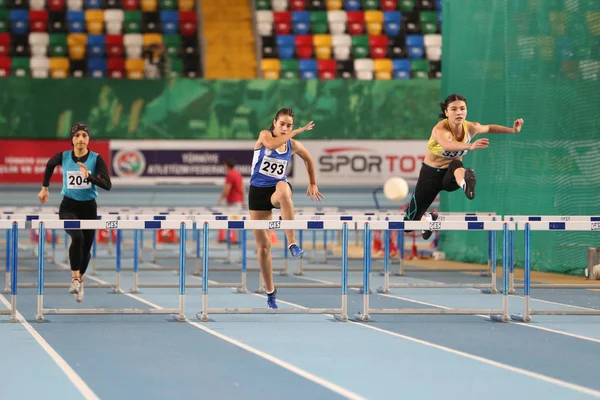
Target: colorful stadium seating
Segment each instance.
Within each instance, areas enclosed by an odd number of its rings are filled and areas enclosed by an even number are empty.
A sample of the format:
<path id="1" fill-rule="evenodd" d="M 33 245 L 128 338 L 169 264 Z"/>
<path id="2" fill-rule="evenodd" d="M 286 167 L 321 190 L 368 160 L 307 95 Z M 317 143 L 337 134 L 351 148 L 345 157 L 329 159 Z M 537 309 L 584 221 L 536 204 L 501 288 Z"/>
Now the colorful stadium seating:
<path id="1" fill-rule="evenodd" d="M 262 58 L 261 67 L 264 77 L 268 79 L 293 78 L 348 79 L 434 79 L 441 78 L 441 0 L 257 0 L 255 13 L 258 32 L 262 40 Z"/>
<path id="2" fill-rule="evenodd" d="M 143 47 L 153 43 L 164 43 L 171 58 L 172 76 L 199 77 L 199 46 L 197 34 L 197 16 L 194 0 L 0 0 L 0 77 L 12 76 L 41 78 L 90 77 L 100 78 L 104 77 L 140 79 L 145 77 L 145 67 L 142 52 Z"/>

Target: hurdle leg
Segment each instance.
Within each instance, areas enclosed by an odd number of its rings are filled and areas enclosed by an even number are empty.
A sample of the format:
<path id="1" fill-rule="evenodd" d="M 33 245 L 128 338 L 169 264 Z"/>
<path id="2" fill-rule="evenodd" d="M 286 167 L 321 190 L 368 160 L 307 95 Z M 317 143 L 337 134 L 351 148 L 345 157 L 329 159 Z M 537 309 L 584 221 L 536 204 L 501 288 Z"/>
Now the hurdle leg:
<path id="1" fill-rule="evenodd" d="M 114 294 L 122 294 L 123 292 L 120 286 L 121 263 L 121 230 L 117 230 L 116 247 L 116 282 L 112 292 Z M 109 236 L 112 236 L 111 232 L 109 230 Z"/>
<path id="2" fill-rule="evenodd" d="M 196 264 L 195 262 L 196 267 L 194 272 L 193 273 L 194 276 L 201 276 L 202 272 L 202 263 L 200 249 L 200 230 L 197 229 L 196 222 L 194 222 L 194 239 L 196 243 L 195 249 L 196 255 Z"/>
<path id="3" fill-rule="evenodd" d="M 390 236 L 390 231 L 385 229 L 384 234 L 384 270 L 383 274 L 384 280 L 384 286 L 376 291 L 382 293 L 389 293 L 389 262 L 390 248 L 389 244 Z"/>
<path id="4" fill-rule="evenodd" d="M 366 322 L 370 321 L 369 308 L 369 294 L 370 290 L 369 285 L 369 275 L 371 258 L 370 239 L 371 234 L 370 229 L 368 224 L 365 224 L 363 247 L 363 255 L 364 253 L 363 262 L 363 309 L 362 313 L 355 314 L 355 318 L 360 321 Z"/>
<path id="5" fill-rule="evenodd" d="M 341 283 L 342 293 L 341 310 L 340 314 L 335 316 L 336 319 L 342 322 L 348 322 L 348 303 L 347 299 L 348 283 L 348 264 L 347 266 L 348 258 L 348 230 L 347 223 L 344 223 L 342 233 L 342 262 Z"/>
<path id="6" fill-rule="evenodd" d="M 304 275 L 303 274 L 303 260 L 301 257 L 298 261 L 298 269 L 295 275 L 300 276 Z M 303 248 L 303 231 L 299 229 L 298 234 L 299 240 L 298 238 L 300 248 Z M 289 250 L 286 248 L 283 250 L 287 252 Z"/>
<path id="7" fill-rule="evenodd" d="M 510 231 L 509 234 L 509 243 L 510 255 L 509 259 L 510 265 L 509 263 L 510 268 L 509 273 L 509 280 L 508 293 L 510 294 L 514 294 L 515 292 L 514 273 L 514 231 Z"/>
<path id="8" fill-rule="evenodd" d="M 95 276 L 96 274 L 97 276 L 97 267 L 96 263 L 97 253 L 97 238 L 98 234 L 94 235 L 94 239 L 92 245 L 92 260 L 91 258 L 92 266 L 91 275 Z"/>
<path id="9" fill-rule="evenodd" d="M 15 248 L 11 244 L 11 237 L 10 230 L 6 230 L 6 247 L 5 252 L 6 250 L 5 269 L 5 284 L 4 293 L 7 294 L 11 293 L 10 282 L 11 284 L 11 265 L 10 261 L 11 251 L 11 247 Z"/>
<path id="10" fill-rule="evenodd" d="M 185 322 L 186 320 L 184 309 L 185 303 L 185 283 L 186 275 L 185 271 L 186 263 L 186 252 L 187 232 L 185 223 L 182 223 L 180 227 L 180 251 L 179 274 L 179 313 L 177 316 L 177 320 L 180 322 Z M 137 241 L 137 236 L 133 239 Z M 137 234 L 137 229 L 134 233 Z M 135 245 L 137 249 L 137 242 Z"/>
<path id="11" fill-rule="evenodd" d="M 282 271 L 280 272 L 280 276 L 287 276 L 289 275 L 288 268 L 288 249 L 287 251 L 288 244 L 287 237 L 284 232 L 284 267 Z"/>
<path id="12" fill-rule="evenodd" d="M 522 322 L 531 322 L 530 307 L 530 226 L 527 222 L 525 225 L 525 252 L 524 256 L 525 260 L 524 264 L 524 303 L 525 309 L 523 315 L 519 314 L 512 314 L 510 317 L 512 320 Z"/>
<path id="13" fill-rule="evenodd" d="M 327 237 L 328 231 L 326 230 L 324 230 L 323 235 L 323 255 L 324 253 L 323 263 L 326 264 L 328 263 L 328 254 L 327 241 Z"/>
<path id="14" fill-rule="evenodd" d="M 134 247 L 133 264 L 134 262 L 133 271 L 133 284 L 132 288 L 130 292 L 133 293 L 139 293 L 139 287 L 138 289 L 139 279 L 139 273 L 138 242 L 138 230 L 134 230 Z"/>
<path id="15" fill-rule="evenodd" d="M 490 252 L 491 274 L 490 272 L 491 280 L 491 288 L 482 288 L 481 292 L 485 294 L 497 294 L 497 259 L 496 236 L 496 231 L 490 231 L 492 234 L 492 238 L 490 242 Z M 503 265 L 507 265 L 505 261 L 503 256 Z"/>
<path id="16" fill-rule="evenodd" d="M 40 240 L 38 243 L 38 277 L 37 300 L 37 305 L 36 322 L 40 323 L 44 321 L 43 310 L 43 302 L 44 280 L 44 240 Z M 41 222 L 38 231 L 39 235 L 45 235 L 45 230 L 43 221 Z"/>
<path id="17" fill-rule="evenodd" d="M 202 266 L 202 311 L 195 316 L 203 322 L 209 322 L 208 309 L 208 258 L 209 254 L 208 243 L 208 223 L 205 222 L 203 229 L 203 242 L 204 248 Z"/>
<path id="18" fill-rule="evenodd" d="M 240 232 L 241 239 L 240 237 L 241 244 L 242 258 L 242 270 L 241 283 L 236 289 L 237 293 L 241 293 L 244 294 L 248 292 L 247 287 L 247 230 L 245 229 Z"/>
<path id="19" fill-rule="evenodd" d="M 487 267 L 487 271 L 480 272 L 480 276 L 491 276 L 492 272 L 492 241 L 495 240 L 495 235 L 491 234 L 496 232 L 494 231 L 488 231 L 488 254 Z"/>

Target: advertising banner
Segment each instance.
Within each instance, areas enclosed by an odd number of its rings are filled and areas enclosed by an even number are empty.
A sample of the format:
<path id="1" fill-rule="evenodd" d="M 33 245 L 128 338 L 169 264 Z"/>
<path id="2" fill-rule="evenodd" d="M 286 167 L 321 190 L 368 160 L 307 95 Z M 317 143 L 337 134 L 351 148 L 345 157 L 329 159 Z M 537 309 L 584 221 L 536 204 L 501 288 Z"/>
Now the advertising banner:
<path id="1" fill-rule="evenodd" d="M 68 140 L 0 140 L 0 183 L 19 184 L 30 184 L 35 183 L 41 186 L 46 165 L 49 159 L 57 153 L 62 152 L 71 148 Z M 89 146 L 90 150 L 99 153 L 103 158 L 110 170 L 109 145 L 109 141 L 91 140 Z M 54 173 L 51 179 L 51 183 L 55 183 L 62 184 L 62 168 L 59 166 L 55 168 Z"/>

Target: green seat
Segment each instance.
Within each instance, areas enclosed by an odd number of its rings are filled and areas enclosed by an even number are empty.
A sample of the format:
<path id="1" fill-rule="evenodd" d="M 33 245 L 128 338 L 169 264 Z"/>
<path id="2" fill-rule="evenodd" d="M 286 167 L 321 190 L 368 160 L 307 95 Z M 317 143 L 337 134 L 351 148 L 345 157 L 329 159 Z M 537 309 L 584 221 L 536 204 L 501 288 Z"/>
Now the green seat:
<path id="1" fill-rule="evenodd" d="M 172 57 L 170 58 L 171 66 L 171 77 L 175 78 L 177 77 L 181 77 L 183 73 L 183 61 L 178 57 Z"/>
<path id="2" fill-rule="evenodd" d="M 437 12 L 433 11 L 420 11 L 420 18 L 422 29 L 422 34 L 433 34 L 438 32 L 438 17 Z"/>
<path id="3" fill-rule="evenodd" d="M 0 8 L 6 8 L 7 6 L 7 0 L 0 0 Z"/>
<path id="4" fill-rule="evenodd" d="M 380 9 L 379 4 L 379 0 L 362 0 L 362 6 L 363 10 L 378 10 Z"/>
<path id="5" fill-rule="evenodd" d="M 370 54 L 369 45 L 369 40 L 367 35 L 357 35 L 352 37 L 352 55 L 354 59 L 368 58 Z"/>
<path id="6" fill-rule="evenodd" d="M 175 35 L 169 34 L 171 35 L 163 35 L 163 43 L 165 46 L 169 55 L 173 57 L 179 56 L 181 47 L 181 36 L 179 35 Z"/>
<path id="7" fill-rule="evenodd" d="M 411 77 L 415 79 L 429 79 L 429 70 L 430 64 L 428 60 L 411 60 Z"/>
<path id="8" fill-rule="evenodd" d="M 328 33 L 328 20 L 326 11 L 314 11 L 310 13 L 311 27 L 313 34 L 324 34 Z"/>
<path id="9" fill-rule="evenodd" d="M 0 32 L 8 32 L 10 28 L 9 19 L 9 10 L 5 9 L 0 9 Z"/>
<path id="10" fill-rule="evenodd" d="M 256 10 L 271 10 L 271 4 L 270 0 L 256 0 Z"/>
<path id="11" fill-rule="evenodd" d="M 63 57 L 67 55 L 68 51 L 67 38 L 67 34 L 61 33 L 54 33 L 49 35 L 49 40 L 50 56 L 55 57 Z"/>
<path id="12" fill-rule="evenodd" d="M 126 11 L 124 18 L 124 27 L 125 33 L 140 33 L 141 28 L 142 14 L 140 11 Z"/>
<path id="13" fill-rule="evenodd" d="M 178 9 L 178 5 L 176 0 L 160 0 L 159 2 L 159 6 L 161 10 L 174 10 Z"/>
<path id="14" fill-rule="evenodd" d="M 294 79 L 298 78 L 299 67 L 298 64 L 298 60 L 288 59 L 284 60 L 281 60 L 281 68 L 280 77 L 284 79 Z"/>
<path id="15" fill-rule="evenodd" d="M 415 8 L 415 0 L 399 0 L 398 3 L 398 8 L 403 12 L 412 12 Z"/>
<path id="16" fill-rule="evenodd" d="M 14 76 L 21 77 L 25 77 L 29 76 L 30 68 L 30 58 L 24 57 L 16 57 L 12 59 L 11 63 L 12 75 Z"/>

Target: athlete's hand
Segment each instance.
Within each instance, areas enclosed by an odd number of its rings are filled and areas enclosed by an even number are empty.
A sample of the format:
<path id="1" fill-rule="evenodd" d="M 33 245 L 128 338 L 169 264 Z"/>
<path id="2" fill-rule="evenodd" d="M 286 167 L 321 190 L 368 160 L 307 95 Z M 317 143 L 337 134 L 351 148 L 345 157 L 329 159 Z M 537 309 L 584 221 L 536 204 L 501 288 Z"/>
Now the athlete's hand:
<path id="1" fill-rule="evenodd" d="M 43 204 L 47 203 L 49 199 L 49 192 L 47 187 L 42 187 L 42 188 L 38 194 L 38 196 L 37 196 L 40 202 Z"/>
<path id="2" fill-rule="evenodd" d="M 85 165 L 83 163 L 79 162 L 77 163 L 80 167 L 80 171 L 81 173 L 84 177 L 86 180 L 89 176 L 89 171 Z"/>
<path id="3" fill-rule="evenodd" d="M 472 150 L 487 148 L 489 143 L 489 139 L 484 138 L 476 140 L 474 143 L 471 144 L 470 150 L 474 151 Z"/>
<path id="4" fill-rule="evenodd" d="M 308 189 L 307 190 L 307 195 L 312 199 L 310 200 L 315 200 L 319 201 L 323 199 L 324 197 L 319 191 L 317 185 L 315 184 L 313 185 L 309 185 Z"/>
<path id="5" fill-rule="evenodd" d="M 301 133 L 308 130 L 312 130 L 314 126 L 314 122 L 312 121 L 310 121 L 307 125 L 299 129 L 300 132 L 298 133 Z"/>
<path id="6" fill-rule="evenodd" d="M 521 130 L 522 124 L 523 126 L 524 121 L 521 117 L 520 119 L 515 120 L 513 126 L 514 133 L 519 133 Z"/>

